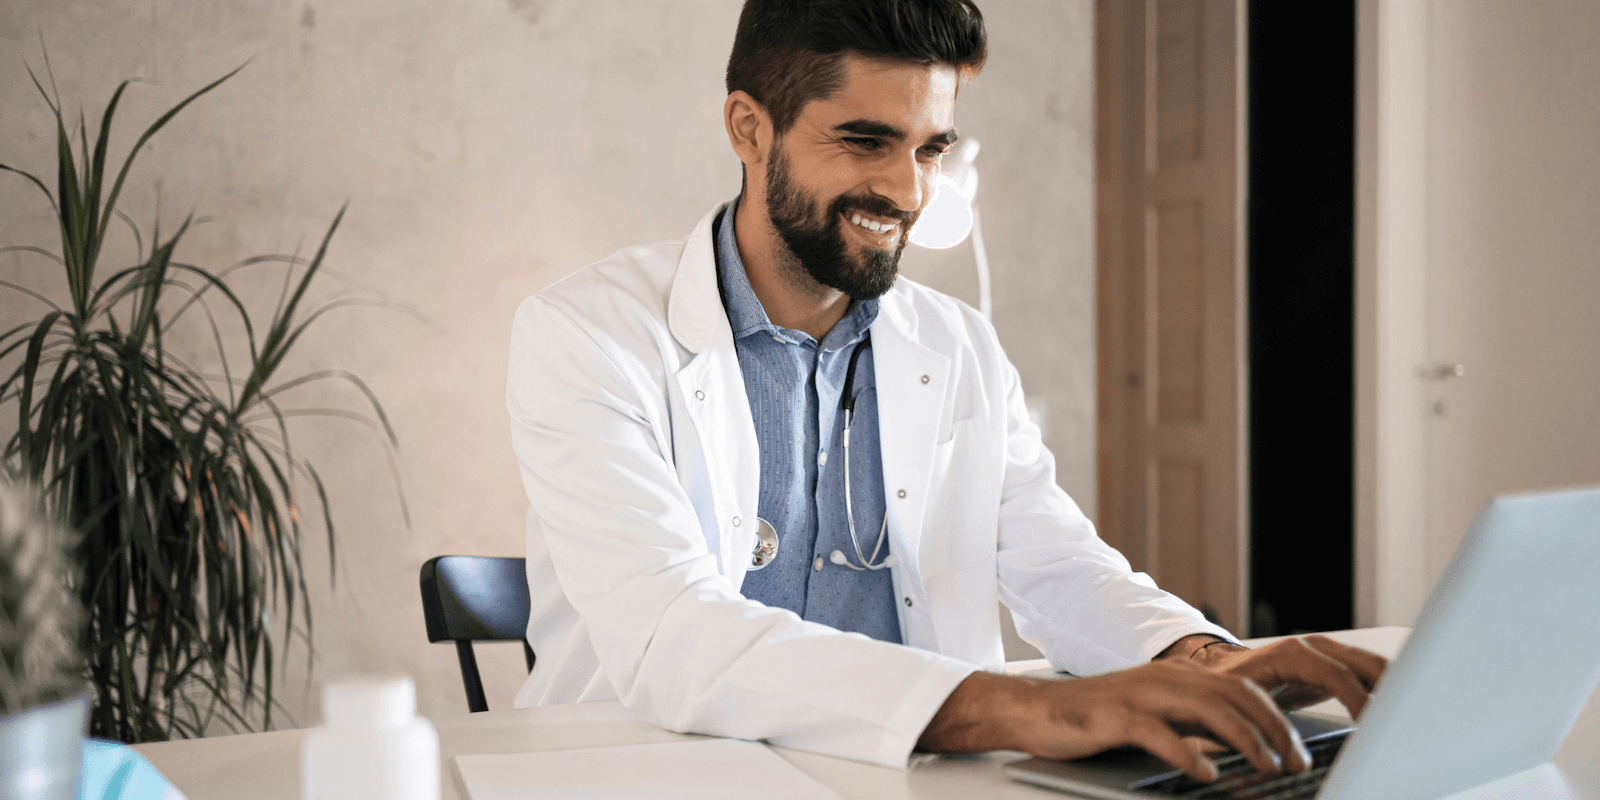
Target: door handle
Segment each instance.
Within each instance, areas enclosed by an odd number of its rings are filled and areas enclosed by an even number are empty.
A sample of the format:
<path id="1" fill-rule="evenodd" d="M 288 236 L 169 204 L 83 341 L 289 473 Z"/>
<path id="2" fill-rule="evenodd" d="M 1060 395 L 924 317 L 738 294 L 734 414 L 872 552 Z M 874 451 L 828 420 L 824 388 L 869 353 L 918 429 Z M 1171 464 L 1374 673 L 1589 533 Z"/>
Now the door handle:
<path id="1" fill-rule="evenodd" d="M 1461 363 L 1440 363 L 1431 366 L 1418 368 L 1418 373 L 1420 377 L 1431 380 L 1447 380 L 1453 378 L 1465 377 L 1466 367 Z"/>

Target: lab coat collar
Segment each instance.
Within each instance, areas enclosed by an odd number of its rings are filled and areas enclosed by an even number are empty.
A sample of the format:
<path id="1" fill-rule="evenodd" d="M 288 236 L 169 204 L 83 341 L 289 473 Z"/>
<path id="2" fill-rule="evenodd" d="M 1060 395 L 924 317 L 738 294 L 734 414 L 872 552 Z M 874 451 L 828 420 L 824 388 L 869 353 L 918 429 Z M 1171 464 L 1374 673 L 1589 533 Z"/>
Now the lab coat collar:
<path id="1" fill-rule="evenodd" d="M 724 202 L 702 218 L 687 238 L 675 274 L 668 304 L 668 324 L 673 335 L 689 352 L 698 354 L 713 344 L 732 343 L 732 332 L 718 288 L 714 250 L 713 223 L 729 205 Z"/>
<path id="2" fill-rule="evenodd" d="M 714 208 L 700 220 L 687 238 L 675 274 L 668 303 L 668 324 L 673 335 L 689 352 L 697 354 L 714 344 L 732 341 L 732 331 L 719 289 L 715 253 L 714 223 L 732 203 L 723 203 Z M 881 299 L 876 318 L 870 326 L 876 336 L 880 331 L 891 330 L 902 338 L 914 341 L 917 329 L 916 316 L 909 303 L 900 302 L 902 290 L 898 283 Z"/>

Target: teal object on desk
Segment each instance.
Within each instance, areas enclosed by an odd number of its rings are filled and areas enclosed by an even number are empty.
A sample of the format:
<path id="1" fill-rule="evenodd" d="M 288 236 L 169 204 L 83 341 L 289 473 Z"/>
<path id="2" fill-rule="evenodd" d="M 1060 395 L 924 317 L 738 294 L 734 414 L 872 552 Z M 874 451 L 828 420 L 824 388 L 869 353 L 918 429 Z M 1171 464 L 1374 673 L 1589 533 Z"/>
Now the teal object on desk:
<path id="1" fill-rule="evenodd" d="M 91 739 L 84 739 L 80 800 L 185 800 L 184 795 L 178 790 L 138 752 L 122 743 Z"/>

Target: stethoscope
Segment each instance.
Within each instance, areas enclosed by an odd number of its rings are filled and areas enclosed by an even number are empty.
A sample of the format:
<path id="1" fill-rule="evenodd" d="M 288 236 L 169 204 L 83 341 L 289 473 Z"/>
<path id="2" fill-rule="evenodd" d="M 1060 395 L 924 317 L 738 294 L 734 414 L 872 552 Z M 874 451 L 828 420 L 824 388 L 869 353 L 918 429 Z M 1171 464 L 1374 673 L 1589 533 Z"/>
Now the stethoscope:
<path id="1" fill-rule="evenodd" d="M 846 510 L 849 533 L 857 562 L 852 564 L 841 550 L 835 549 L 830 556 L 830 562 L 858 571 L 875 571 L 899 565 L 899 558 L 889 553 L 882 562 L 875 563 L 885 541 L 887 528 L 887 509 L 881 524 L 879 535 L 869 557 L 864 555 L 856 531 L 853 513 L 853 498 L 850 479 L 850 436 L 855 408 L 853 384 L 859 358 L 871 344 L 869 335 L 853 351 L 849 360 L 844 385 L 842 403 L 844 415 L 844 426 L 842 440 L 845 458 L 844 475 L 846 494 Z M 766 520 L 757 518 L 757 544 L 752 553 L 751 570 L 760 570 L 775 560 L 779 545 L 779 538 L 773 526 Z"/>

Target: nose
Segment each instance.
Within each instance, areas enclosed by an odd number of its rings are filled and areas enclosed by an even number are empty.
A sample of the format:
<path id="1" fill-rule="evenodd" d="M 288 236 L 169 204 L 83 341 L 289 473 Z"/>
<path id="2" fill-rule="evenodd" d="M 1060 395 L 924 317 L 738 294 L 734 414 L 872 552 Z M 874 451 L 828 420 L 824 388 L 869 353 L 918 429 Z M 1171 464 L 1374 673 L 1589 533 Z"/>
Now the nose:
<path id="1" fill-rule="evenodd" d="M 903 156 L 887 160 L 875 178 L 871 187 L 873 192 L 893 203 L 897 210 L 905 214 L 915 214 L 921 207 L 926 193 L 931 190 L 931 184 L 936 174 L 937 166 L 930 170 L 918 160 L 914 151 Z"/>

